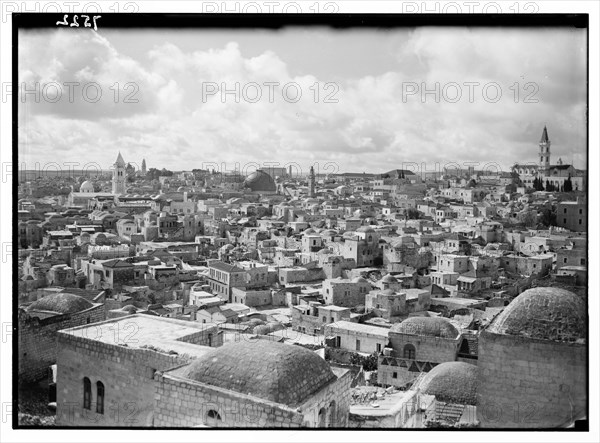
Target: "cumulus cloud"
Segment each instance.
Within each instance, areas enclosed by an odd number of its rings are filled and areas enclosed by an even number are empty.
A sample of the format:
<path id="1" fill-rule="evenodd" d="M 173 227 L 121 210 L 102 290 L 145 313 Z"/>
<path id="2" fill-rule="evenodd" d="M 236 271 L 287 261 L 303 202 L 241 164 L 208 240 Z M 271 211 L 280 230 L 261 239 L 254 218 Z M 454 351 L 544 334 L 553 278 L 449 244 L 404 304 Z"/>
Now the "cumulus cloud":
<path id="1" fill-rule="evenodd" d="M 135 58 L 117 49 L 110 36 L 83 30 L 23 31 L 20 37 L 19 80 L 30 92 L 37 85 L 75 83 L 99 85 L 103 98 L 93 103 L 76 88 L 72 102 L 64 94 L 57 102 L 28 93 L 19 110 L 19 141 L 21 161 L 28 163 L 88 159 L 108 167 L 119 149 L 132 163 L 146 157 L 148 164 L 177 170 L 198 167 L 204 162 L 235 163 L 276 161 L 301 163 L 335 162 L 339 170 L 379 172 L 407 162 L 497 162 L 505 168 L 516 161 L 536 161 L 537 145 L 544 124 L 548 125 L 555 159 L 574 160 L 577 167 L 585 167 L 586 132 L 586 48 L 584 31 L 421 28 L 381 45 L 393 60 L 384 72 L 373 65 L 373 75 L 337 76 L 335 82 L 310 71 L 310 64 L 302 56 L 291 57 L 266 46 L 250 56 L 244 52 L 244 40 L 235 38 L 217 47 L 194 50 L 153 33 L 128 31 L 124 39 L 152 39 L 153 46 Z M 366 58 L 364 44 L 355 53 L 357 65 Z M 374 42 L 388 37 L 374 30 L 371 36 Z M 294 52 L 294 39 L 288 35 L 289 52 Z M 368 51 L 379 51 L 376 43 Z"/>

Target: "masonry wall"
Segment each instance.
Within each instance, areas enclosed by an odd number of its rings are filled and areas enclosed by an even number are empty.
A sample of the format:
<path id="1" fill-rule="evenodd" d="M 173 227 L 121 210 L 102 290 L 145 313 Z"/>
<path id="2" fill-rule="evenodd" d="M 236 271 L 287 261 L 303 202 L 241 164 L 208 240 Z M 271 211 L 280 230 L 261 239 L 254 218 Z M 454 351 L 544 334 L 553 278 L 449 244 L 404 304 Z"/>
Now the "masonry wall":
<path id="1" fill-rule="evenodd" d="M 408 334 L 404 334 L 390 331 L 389 336 L 391 345 L 394 350 L 399 356 L 403 356 L 403 350 L 405 345 L 411 343 L 415 348 L 416 360 L 440 363 L 450 361 L 455 361 L 460 341 L 459 339 L 450 339 L 431 336 L 423 336 Z"/>
<path id="2" fill-rule="evenodd" d="M 106 315 L 103 305 L 100 304 L 82 312 L 55 316 L 40 320 L 30 317 L 29 314 L 23 312 L 19 317 L 18 330 L 18 364 L 19 368 L 18 377 L 19 383 L 25 383 L 34 382 L 42 379 L 48 375 L 48 367 L 57 363 L 58 350 L 57 345 L 57 331 L 73 327 L 105 320 Z"/>
<path id="3" fill-rule="evenodd" d="M 93 328 L 83 328 L 66 333 L 58 332 L 57 411 L 55 424 L 63 426 L 117 426 L 121 427 L 140 426 L 154 426 L 154 375 L 156 371 L 163 371 L 190 362 L 193 357 L 171 353 L 166 353 L 149 347 L 141 348 L 110 344 L 98 341 Z M 222 336 L 214 326 L 177 339 L 179 341 L 208 346 L 209 334 L 213 334 L 212 347 L 219 346 L 222 342 Z M 92 385 L 92 406 L 90 411 L 83 408 L 83 378 L 88 376 Z M 104 414 L 96 413 L 97 395 L 96 382 L 101 381 L 105 387 Z M 115 333 L 122 334 L 126 343 L 128 337 L 135 339 L 125 325 L 122 329 L 115 329 Z"/>
<path id="4" fill-rule="evenodd" d="M 479 344 L 477 410 L 477 418 L 483 428 L 535 428 L 563 426 L 585 410 L 587 397 L 586 366 L 587 347 L 582 344 L 572 344 L 496 334 L 484 330 L 480 335 Z"/>
<path id="5" fill-rule="evenodd" d="M 380 355 L 378 359 L 378 384 L 389 385 L 401 387 L 414 381 L 421 372 L 428 372 L 439 363 L 450 361 L 456 361 L 460 339 L 451 339 L 429 336 L 420 336 L 409 334 L 404 334 L 390 331 L 389 338 L 393 351 L 390 356 Z M 412 344 L 415 348 L 415 359 L 404 359 L 403 349 L 406 344 Z"/>
<path id="6" fill-rule="evenodd" d="M 325 326 L 325 336 L 340 336 L 340 348 L 350 351 L 370 354 L 378 351 L 378 344 L 381 350 L 386 346 L 388 340 L 387 336 L 371 334 L 358 330 L 354 330 L 336 327 L 335 323 Z M 360 349 L 357 351 L 356 340 L 360 340 Z M 383 333 L 387 332 L 386 328 L 381 328 Z"/>
<path id="7" fill-rule="evenodd" d="M 285 428 L 307 426 L 311 427 L 318 422 L 318 411 L 330 405 L 332 401 L 336 401 L 337 409 L 334 420 L 345 426 L 347 419 L 350 398 L 349 389 L 351 378 L 347 371 L 343 377 L 320 391 L 297 409 L 265 400 L 186 379 L 167 373 L 156 375 L 155 396 L 155 426 L 172 427 L 176 426 L 191 427 L 202 425 L 208 425 L 220 427 L 278 427 Z M 215 411 L 221 418 L 217 421 L 211 421 L 208 415 L 209 411 Z"/>
<path id="8" fill-rule="evenodd" d="M 156 352 L 148 349 L 138 349 L 112 345 L 81 336 L 59 333 L 59 361 L 57 375 L 57 405 L 56 424 L 60 426 L 119 426 L 123 427 L 136 426 L 152 426 L 154 406 L 154 370 L 167 370 L 188 361 L 187 357 Z M 83 408 L 83 378 L 88 376 L 92 385 L 91 411 Z M 96 384 L 100 380 L 105 386 L 104 414 L 96 413 L 97 395 Z M 83 336 L 86 331 L 79 331 Z"/>

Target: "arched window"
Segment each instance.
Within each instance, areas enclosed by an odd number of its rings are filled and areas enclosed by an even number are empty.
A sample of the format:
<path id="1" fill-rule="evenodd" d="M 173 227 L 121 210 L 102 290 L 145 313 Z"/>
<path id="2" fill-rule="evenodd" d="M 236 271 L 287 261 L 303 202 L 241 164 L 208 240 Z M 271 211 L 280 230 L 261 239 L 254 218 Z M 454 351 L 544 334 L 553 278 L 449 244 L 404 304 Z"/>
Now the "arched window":
<path id="1" fill-rule="evenodd" d="M 407 344 L 406 346 L 405 344 L 403 351 L 403 355 L 405 359 L 410 359 L 414 360 L 416 357 L 416 351 L 415 347 L 411 344 Z"/>
<path id="2" fill-rule="evenodd" d="M 104 400 L 105 390 L 104 386 L 102 382 L 98 381 L 97 384 L 97 397 L 96 412 L 100 414 L 104 414 Z"/>
<path id="3" fill-rule="evenodd" d="M 209 410 L 207 413 L 206 420 L 206 424 L 211 427 L 218 427 L 221 423 L 221 419 L 220 415 L 217 411 L 213 410 Z"/>
<path id="4" fill-rule="evenodd" d="M 84 391 L 83 400 L 83 408 L 88 410 L 91 409 L 91 382 L 89 378 L 85 377 L 83 380 L 83 393 Z"/>
<path id="5" fill-rule="evenodd" d="M 322 428 L 324 428 L 326 425 L 326 413 L 325 408 L 321 408 L 319 411 L 318 416 L 318 420 L 317 427 Z"/>

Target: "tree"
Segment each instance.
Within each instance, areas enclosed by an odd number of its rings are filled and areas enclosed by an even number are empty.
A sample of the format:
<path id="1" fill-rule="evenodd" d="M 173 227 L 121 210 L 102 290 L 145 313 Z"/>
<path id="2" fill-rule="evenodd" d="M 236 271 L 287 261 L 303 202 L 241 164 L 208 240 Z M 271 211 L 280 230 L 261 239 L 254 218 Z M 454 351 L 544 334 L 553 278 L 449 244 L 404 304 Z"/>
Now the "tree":
<path id="1" fill-rule="evenodd" d="M 420 211 L 414 208 L 408 208 L 407 212 L 406 213 L 408 219 L 420 219 L 421 216 Z"/>
<path id="2" fill-rule="evenodd" d="M 571 180 L 571 176 L 569 173 L 567 181 L 566 179 L 564 183 L 564 192 L 572 192 L 573 188 L 572 182 Z"/>

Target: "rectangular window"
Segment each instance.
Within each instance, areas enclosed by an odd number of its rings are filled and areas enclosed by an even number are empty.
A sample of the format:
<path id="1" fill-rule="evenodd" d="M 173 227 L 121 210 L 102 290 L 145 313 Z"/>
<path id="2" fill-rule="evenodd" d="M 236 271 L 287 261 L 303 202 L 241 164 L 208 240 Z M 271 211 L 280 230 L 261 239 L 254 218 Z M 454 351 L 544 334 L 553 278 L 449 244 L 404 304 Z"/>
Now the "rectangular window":
<path id="1" fill-rule="evenodd" d="M 398 378 L 397 376 L 397 372 L 393 372 L 392 374 L 392 378 L 396 379 Z"/>
<path id="2" fill-rule="evenodd" d="M 356 351 L 360 351 L 360 340 L 356 340 Z"/>
<path id="3" fill-rule="evenodd" d="M 379 343 L 377 344 L 376 345 L 376 349 L 379 354 L 381 351 L 381 344 Z"/>
<path id="4" fill-rule="evenodd" d="M 586 260 L 583 258 L 581 258 L 580 261 L 580 265 L 584 266 L 586 264 Z"/>
<path id="5" fill-rule="evenodd" d="M 582 223 L 582 219 L 579 219 L 578 221 L 580 226 Z"/>

